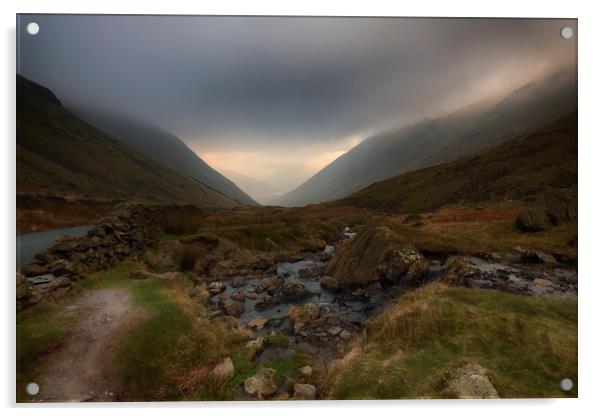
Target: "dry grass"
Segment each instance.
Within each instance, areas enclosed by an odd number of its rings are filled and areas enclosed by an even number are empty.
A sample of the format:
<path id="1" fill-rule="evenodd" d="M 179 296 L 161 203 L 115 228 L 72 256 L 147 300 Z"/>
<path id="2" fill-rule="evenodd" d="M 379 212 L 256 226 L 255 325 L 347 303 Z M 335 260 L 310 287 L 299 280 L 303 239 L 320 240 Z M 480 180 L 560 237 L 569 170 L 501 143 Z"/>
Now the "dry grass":
<path id="1" fill-rule="evenodd" d="M 446 397 L 441 390 L 441 380 L 449 369 L 467 362 L 474 362 L 487 368 L 492 382 L 502 397 L 576 397 L 577 388 L 570 392 L 564 392 L 559 389 L 559 381 L 567 376 L 577 382 L 577 301 L 547 299 L 462 288 L 450 288 L 441 284 L 433 284 L 405 295 L 387 311 L 370 322 L 365 335 L 357 340 L 349 357 L 330 370 L 329 378 L 322 383 L 330 386 L 329 397 L 339 399 L 366 398 L 383 399 L 427 397 Z"/>
<path id="2" fill-rule="evenodd" d="M 198 213 L 189 213 L 180 212 L 176 213 L 171 213 L 167 215 L 164 231 L 168 234 L 183 235 L 196 233 L 199 229 L 201 225 L 202 216 Z"/>

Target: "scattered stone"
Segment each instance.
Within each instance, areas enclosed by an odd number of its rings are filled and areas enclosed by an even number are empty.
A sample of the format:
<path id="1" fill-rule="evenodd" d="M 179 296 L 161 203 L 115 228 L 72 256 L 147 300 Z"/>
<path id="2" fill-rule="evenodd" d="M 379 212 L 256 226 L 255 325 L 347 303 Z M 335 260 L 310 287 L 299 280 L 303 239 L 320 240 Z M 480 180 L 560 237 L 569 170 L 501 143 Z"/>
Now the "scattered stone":
<path id="1" fill-rule="evenodd" d="M 346 341 L 350 339 L 351 339 L 352 335 L 351 332 L 348 331 L 344 329 L 338 334 L 341 339 Z"/>
<path id="2" fill-rule="evenodd" d="M 228 380 L 233 377 L 235 372 L 232 359 L 230 357 L 226 357 L 221 363 L 214 367 L 212 371 L 212 375 L 217 378 L 223 380 Z"/>
<path id="3" fill-rule="evenodd" d="M 333 336 L 337 336 L 342 330 L 343 329 L 339 326 L 333 326 L 328 329 L 329 334 Z"/>
<path id="4" fill-rule="evenodd" d="M 256 331 L 263 329 L 266 324 L 268 320 L 260 316 L 258 316 L 247 323 L 248 326 L 252 329 Z"/>
<path id="5" fill-rule="evenodd" d="M 244 302 L 246 298 L 246 296 L 244 292 L 233 292 L 230 297 L 233 300 L 239 302 Z"/>
<path id="6" fill-rule="evenodd" d="M 307 376 L 311 376 L 313 373 L 313 369 L 311 366 L 307 365 L 300 368 L 299 367 L 299 371 L 302 375 Z"/>
<path id="7" fill-rule="evenodd" d="M 276 372 L 273 368 L 264 368 L 253 376 L 248 378 L 244 382 L 244 389 L 247 394 L 261 399 L 269 397 L 277 391 L 277 387 L 274 380 Z"/>
<path id="8" fill-rule="evenodd" d="M 209 294 L 214 295 L 222 292 L 225 291 L 226 287 L 224 283 L 219 281 L 214 281 L 216 282 L 211 282 L 208 286 Z"/>
<path id="9" fill-rule="evenodd" d="M 324 276 L 320 281 L 320 287 L 324 289 L 329 291 L 336 292 L 340 289 L 338 281 L 332 277 L 328 276 Z"/>
<path id="10" fill-rule="evenodd" d="M 499 398 L 498 393 L 493 385 L 487 376 L 487 370 L 480 366 L 475 364 L 469 364 L 451 371 L 446 377 L 446 386 L 445 391 L 461 399 L 492 399 Z"/>
<path id="11" fill-rule="evenodd" d="M 250 348 L 252 351 L 254 356 L 262 352 L 265 346 L 266 342 L 264 337 L 259 337 L 251 340 L 246 343 L 246 347 Z"/>
<path id="12" fill-rule="evenodd" d="M 316 396 L 316 386 L 309 384 L 305 384 L 295 383 L 293 388 L 294 390 L 293 399 L 300 400 L 314 400 Z"/>
<path id="13" fill-rule="evenodd" d="M 240 276 L 239 276 L 232 279 L 231 286 L 234 288 L 238 288 L 243 286 L 246 284 L 246 280 L 244 277 Z"/>
<path id="14" fill-rule="evenodd" d="M 255 292 L 253 292 L 250 291 L 245 293 L 246 298 L 253 300 L 255 300 L 259 297 L 258 296 Z"/>
<path id="15" fill-rule="evenodd" d="M 238 317 L 244 313 L 245 308 L 243 303 L 239 302 L 235 302 L 224 305 L 224 310 L 227 315 Z"/>
<path id="16" fill-rule="evenodd" d="M 553 284 L 550 280 L 539 278 L 537 278 L 532 281 L 533 285 L 547 287 L 552 287 L 553 285 Z"/>

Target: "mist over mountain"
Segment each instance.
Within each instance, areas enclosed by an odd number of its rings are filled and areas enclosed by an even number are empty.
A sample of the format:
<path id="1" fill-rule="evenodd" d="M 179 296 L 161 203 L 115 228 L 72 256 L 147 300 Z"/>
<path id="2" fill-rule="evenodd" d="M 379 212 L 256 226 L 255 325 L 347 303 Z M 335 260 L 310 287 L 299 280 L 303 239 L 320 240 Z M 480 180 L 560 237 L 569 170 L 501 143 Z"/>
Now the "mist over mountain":
<path id="1" fill-rule="evenodd" d="M 279 198 L 276 203 L 287 206 L 299 206 L 342 198 L 374 183 L 408 171 L 446 162 L 498 144 L 516 134 L 540 127 L 576 110 L 576 75 L 574 70 L 563 70 L 519 88 L 500 101 L 492 104 L 478 104 L 455 112 L 447 116 L 433 119 L 425 119 L 415 124 L 394 131 L 381 133 L 365 140 L 327 166 L 297 188 Z"/>
<path id="2" fill-rule="evenodd" d="M 94 125 L 113 137 L 138 149 L 168 167 L 199 182 L 208 187 L 242 204 L 258 205 L 256 201 L 244 192 L 231 181 L 215 170 L 204 161 L 195 153 L 177 136 L 163 129 L 119 115 L 103 111 L 84 108 L 75 110 Z"/>
<path id="3" fill-rule="evenodd" d="M 111 200 L 139 200 L 157 203 L 169 203 L 192 204 L 203 207 L 231 207 L 239 205 L 236 201 L 188 177 L 183 176 L 161 164 L 144 153 L 129 145 L 113 138 L 68 111 L 52 91 L 23 77 L 17 75 L 17 191 L 22 195 L 73 196 L 87 198 L 105 198 Z"/>

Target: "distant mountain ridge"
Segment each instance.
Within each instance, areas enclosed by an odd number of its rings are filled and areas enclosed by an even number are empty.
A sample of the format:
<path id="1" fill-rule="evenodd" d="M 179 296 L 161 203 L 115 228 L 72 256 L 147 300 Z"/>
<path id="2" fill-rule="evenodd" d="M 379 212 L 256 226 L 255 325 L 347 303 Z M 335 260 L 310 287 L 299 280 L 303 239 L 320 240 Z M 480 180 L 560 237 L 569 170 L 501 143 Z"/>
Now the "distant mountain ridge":
<path id="1" fill-rule="evenodd" d="M 348 205 L 388 212 L 402 213 L 406 214 L 432 212 L 446 205 L 508 200 L 519 201 L 528 204 L 536 201 L 546 192 L 558 193 L 562 190 L 577 191 L 578 167 L 577 113 L 573 113 L 550 124 L 528 133 L 518 135 L 498 145 L 475 154 L 442 164 L 405 173 L 373 184 L 345 198 L 326 204 L 333 206 L 344 206 Z"/>
<path id="2" fill-rule="evenodd" d="M 111 136 L 132 146 L 173 170 L 187 176 L 220 193 L 242 204 L 259 205 L 256 201 L 244 192 L 234 183 L 211 167 L 195 153 L 177 136 L 160 128 L 119 115 L 89 109 L 78 108 L 74 110 L 91 123 Z"/>
<path id="3" fill-rule="evenodd" d="M 116 200 L 128 200 L 133 199 L 157 203 L 194 204 L 201 207 L 233 207 L 240 204 L 203 184 L 183 176 L 168 168 L 133 147 L 111 137 L 76 116 L 65 108 L 52 91 L 17 74 L 17 150 L 17 192 L 24 194 L 48 193 L 55 195 L 76 195 L 84 197 L 98 197 Z"/>
<path id="4" fill-rule="evenodd" d="M 276 203 L 287 206 L 299 206 L 343 198 L 374 183 L 409 171 L 439 164 L 482 150 L 500 143 L 514 135 L 538 128 L 576 110 L 576 79 L 573 71 L 563 71 L 518 89 L 496 104 L 482 107 L 475 105 L 438 119 L 428 119 L 392 132 L 382 133 L 365 140 L 337 159 L 295 189 L 279 198 Z"/>

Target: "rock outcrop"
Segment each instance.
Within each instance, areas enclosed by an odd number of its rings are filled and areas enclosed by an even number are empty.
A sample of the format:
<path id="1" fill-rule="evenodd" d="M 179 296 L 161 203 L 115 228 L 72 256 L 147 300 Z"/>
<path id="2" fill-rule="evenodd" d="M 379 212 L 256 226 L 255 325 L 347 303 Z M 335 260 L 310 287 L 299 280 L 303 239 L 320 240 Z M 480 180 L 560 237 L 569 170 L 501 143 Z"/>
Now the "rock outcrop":
<path id="1" fill-rule="evenodd" d="M 468 364 L 464 366 L 450 371 L 446 377 L 445 382 L 445 386 L 444 392 L 448 395 L 461 399 L 494 399 L 499 398 L 498 393 L 488 377 L 486 369 L 476 364 Z"/>
<path id="2" fill-rule="evenodd" d="M 381 226 L 377 227 L 370 226 L 359 232 L 357 237 L 344 241 L 327 265 L 324 274 L 335 280 L 324 280 L 323 285 L 330 289 L 357 286 L 366 286 L 375 282 L 382 282 L 394 284 L 404 280 L 412 269 L 409 280 L 414 284 L 420 279 L 425 271 L 424 264 L 425 259 L 416 248 L 403 242 L 399 236 L 387 227 Z M 421 262 L 420 266 L 414 265 Z"/>

